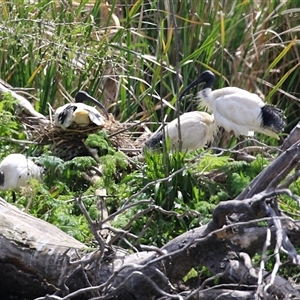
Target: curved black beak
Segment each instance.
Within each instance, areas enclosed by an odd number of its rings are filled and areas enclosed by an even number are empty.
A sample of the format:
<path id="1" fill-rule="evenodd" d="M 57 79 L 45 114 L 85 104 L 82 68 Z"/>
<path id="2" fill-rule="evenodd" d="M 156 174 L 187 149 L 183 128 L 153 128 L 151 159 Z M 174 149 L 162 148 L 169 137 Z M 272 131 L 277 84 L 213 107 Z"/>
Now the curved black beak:
<path id="1" fill-rule="evenodd" d="M 87 92 L 83 91 L 79 91 L 75 96 L 74 98 L 76 103 L 82 103 L 86 101 L 90 101 L 94 103 L 96 105 L 102 109 L 107 119 L 109 119 L 109 117 L 108 113 L 106 109 L 103 105 L 102 103 L 101 103 L 97 100 L 88 94 Z"/>
<path id="2" fill-rule="evenodd" d="M 206 85 L 202 88 L 211 88 L 214 82 L 215 78 L 215 76 L 211 71 L 207 70 L 200 74 L 200 76 L 191 83 L 179 94 L 178 101 L 180 101 L 183 96 L 192 88 L 197 85 L 204 82 L 205 84 Z"/>
<path id="3" fill-rule="evenodd" d="M 0 186 L 4 186 L 5 176 L 4 172 L 2 171 L 0 171 Z"/>

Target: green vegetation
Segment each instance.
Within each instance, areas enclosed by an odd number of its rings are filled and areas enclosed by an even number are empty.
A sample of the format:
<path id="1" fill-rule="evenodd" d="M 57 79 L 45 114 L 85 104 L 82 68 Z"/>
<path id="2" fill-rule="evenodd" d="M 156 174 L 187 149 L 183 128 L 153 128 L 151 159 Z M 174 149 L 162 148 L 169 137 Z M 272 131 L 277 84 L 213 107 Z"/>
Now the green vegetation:
<path id="1" fill-rule="evenodd" d="M 0 2 L 0 78 L 14 87 L 27 88 L 25 97 L 32 102 L 37 111 L 49 116 L 49 105 L 55 109 L 66 102 L 64 95 L 73 95 L 80 89 L 86 90 L 94 97 L 101 100 L 117 121 L 126 122 L 147 120 L 153 122 L 147 127 L 155 132 L 164 116 L 168 122 L 177 116 L 176 101 L 178 92 L 205 69 L 214 70 L 218 75 L 215 88 L 231 85 L 266 95 L 266 101 L 283 109 L 287 117 L 287 126 L 281 141 L 261 135 L 256 135 L 260 141 L 270 146 L 278 146 L 299 120 L 297 97 L 300 88 L 298 72 L 300 52 L 295 35 L 298 30 L 300 8 L 297 1 L 261 0 L 238 1 L 173 1 L 176 24 L 173 19 L 173 8 L 169 1 L 143 0 L 111 0 L 108 7 L 103 1 L 66 2 L 13 0 Z M 85 142 L 90 147 L 98 150 L 99 158 L 98 163 L 91 157 L 78 157 L 66 162 L 54 156 L 47 146 L 22 143 L 29 138 L 14 113 L 13 107 L 14 101 L 6 95 L 0 103 L 0 159 L 13 152 L 24 152 L 30 155 L 40 154 L 39 161 L 46 169 L 44 184 L 32 183 L 33 190 L 23 192 L 16 203 L 20 207 L 26 207 L 34 194 L 34 199 L 28 208 L 31 214 L 54 224 L 83 242 L 90 243 L 93 239 L 87 224 L 74 199 L 81 196 L 88 211 L 93 219 L 100 219 L 95 189 L 105 189 L 108 196 L 105 201 L 109 214 L 114 213 L 125 204 L 136 204 L 110 222 L 113 227 L 128 230 L 140 238 L 129 240 L 134 245 L 145 244 L 161 246 L 176 236 L 209 220 L 213 209 L 219 202 L 236 197 L 276 154 L 266 157 L 260 152 L 252 162 L 238 161 L 232 152 L 198 151 L 190 154 L 146 153 L 144 163 L 135 160 L 135 167 L 123 152 L 113 149 L 106 131 L 91 134 Z M 102 175 L 93 186 L 82 173 L 89 174 L 91 167 L 100 166 Z M 219 147 L 228 148 L 236 144 L 236 139 L 225 133 L 214 144 Z M 198 103 L 189 95 L 181 102 L 180 112 L 198 109 Z M 296 214 L 296 204 L 282 195 L 281 202 L 282 208 Z M 292 184 L 292 189 L 299 194 L 299 181 Z M 3 194 L 6 200 L 12 201 L 9 193 Z M 216 180 L 216 174 L 226 180 Z"/>

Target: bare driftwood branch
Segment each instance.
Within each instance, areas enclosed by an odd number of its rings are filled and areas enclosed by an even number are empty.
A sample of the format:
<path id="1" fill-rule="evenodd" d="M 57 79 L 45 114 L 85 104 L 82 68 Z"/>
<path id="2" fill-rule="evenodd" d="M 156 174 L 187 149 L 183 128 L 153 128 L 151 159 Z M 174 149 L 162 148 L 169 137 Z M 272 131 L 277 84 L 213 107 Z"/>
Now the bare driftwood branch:
<path id="1" fill-rule="evenodd" d="M 1 243 L 0 258 L 0 290 L 1 295 L 6 290 L 14 291 L 19 284 L 23 285 L 27 283 L 28 288 L 27 293 L 33 296 L 43 293 L 53 293 L 60 289 L 58 285 L 61 273 L 67 276 L 71 272 L 73 267 L 68 262 L 77 257 L 76 251 L 86 252 L 87 247 L 73 238 L 65 234 L 54 226 L 28 215 L 11 205 L 0 199 L 0 239 Z"/>
<path id="2" fill-rule="evenodd" d="M 159 251 L 134 253 L 130 255 L 107 249 L 103 255 L 97 251 L 87 254 L 85 246 L 64 234 L 53 226 L 29 216 L 1 200 L 1 213 L 2 217 L 1 228 L 1 265 L 5 266 L 9 260 L 16 271 L 21 266 L 20 276 L 26 278 L 28 285 L 33 279 L 40 284 L 34 295 L 46 293 L 55 294 L 55 297 L 48 296 L 39 299 L 69 299 L 79 295 L 85 299 L 93 296 L 97 299 L 109 299 L 114 296 L 120 299 L 148 299 L 153 296 L 164 297 L 168 295 L 179 296 L 175 285 L 192 267 L 205 266 L 215 274 L 223 274 L 223 278 L 230 282 L 248 285 L 257 286 L 258 282 L 265 288 L 271 281 L 271 286 L 267 290 L 267 294 L 290 293 L 297 295 L 297 291 L 285 280 L 284 287 L 278 288 L 275 282 L 284 280 L 275 274 L 272 279 L 263 272 L 263 276 L 259 277 L 260 268 L 252 266 L 250 257 L 255 253 L 262 250 L 269 232 L 270 248 L 275 246 L 281 235 L 281 245 L 287 252 L 292 253 L 291 262 L 298 264 L 295 248 L 288 240 L 288 236 L 292 231 L 294 240 L 300 241 L 300 228 L 298 223 L 293 222 L 289 229 L 283 229 L 283 225 L 272 227 L 260 227 L 257 222 L 278 220 L 282 223 L 288 217 L 271 215 L 264 209 L 265 203 L 271 205 L 275 204 L 270 200 L 271 194 L 262 194 L 252 199 L 241 201 L 233 200 L 221 203 L 214 213 L 213 222 L 218 225 L 213 226 L 209 224 L 187 232 L 171 241 Z M 252 219 L 246 222 L 226 224 L 233 211 L 239 213 L 252 215 Z M 207 300 L 212 293 L 203 288 L 198 295 L 207 295 Z M 215 289 L 212 295 L 216 295 L 223 291 L 223 287 Z M 87 278 L 95 278 L 95 270 L 98 270 L 97 281 L 91 281 Z M 11 274 L 6 273 L 2 280 L 7 280 Z M 9 238 L 11 227 L 15 229 Z M 106 297 L 97 297 L 98 292 Z M 21 243 L 23 247 L 17 252 Z M 41 281 L 45 285 L 41 289 Z M 219 216 L 222 221 L 216 221 Z M 8 219 L 11 223 L 2 221 Z M 0 269 L 7 272 L 5 267 Z M 3 228 L 8 229 L 6 234 Z M 12 253 L 16 253 L 12 258 Z"/>
<path id="3" fill-rule="evenodd" d="M 15 91 L 11 90 L 4 85 L 0 82 L 0 99 L 2 98 L 2 94 L 6 93 L 10 93 L 12 97 L 16 99 L 17 101 L 18 110 L 21 112 L 22 110 L 27 116 L 32 118 L 34 119 L 38 119 L 38 123 L 39 122 L 43 124 L 48 124 L 49 120 L 43 115 L 37 112 L 34 108 L 31 103 L 22 96 L 16 93 Z"/>
<path id="4" fill-rule="evenodd" d="M 291 132 L 283 144 L 282 148 L 284 151 L 277 157 L 273 163 L 268 166 L 255 178 L 243 192 L 236 197 L 236 199 L 242 200 L 246 198 L 249 198 L 265 189 L 269 189 L 270 190 L 276 188 L 281 181 L 285 179 L 288 174 L 297 166 L 299 160 L 300 154 L 300 128 L 299 123 Z M 286 147 L 290 145 L 287 149 Z"/>
<path id="5" fill-rule="evenodd" d="M 76 201 L 88 221 L 91 229 L 100 247 L 88 253 L 87 247 L 71 238 L 53 226 L 29 216 L 0 199 L 0 237 L 1 241 L 0 256 L 0 295 L 6 295 L 12 292 L 19 295 L 15 288 L 16 283 L 28 286 L 21 296 L 39 297 L 39 299 L 113 299 L 195 299 L 199 298 L 214 299 L 221 297 L 228 300 L 233 294 L 242 299 L 287 299 L 292 295 L 300 299 L 299 291 L 287 280 L 278 275 L 278 271 L 286 264 L 300 266 L 300 257 L 295 247 L 300 245 L 300 224 L 284 214 L 278 206 L 278 200 L 282 195 L 300 203 L 300 198 L 287 188 L 299 177 L 290 173 L 299 170 L 300 143 L 296 142 L 282 152 L 274 161 L 253 180 L 249 187 L 235 199 L 222 202 L 214 209 L 212 219 L 208 224 L 189 231 L 177 237 L 160 249 L 153 247 L 145 247 L 138 242 L 140 235 L 130 233 L 130 228 L 135 218 L 147 211 L 158 210 L 164 214 L 174 213 L 163 210 L 153 204 L 151 198 L 138 202 L 150 205 L 131 219 L 128 225 L 121 230 L 105 224 L 138 203 L 131 201 L 133 197 L 126 199 L 125 204 L 116 212 L 100 220 L 92 221 L 79 197 Z M 179 283 L 192 268 L 198 269 L 204 266 L 214 275 L 203 282 L 200 277 L 198 285 L 191 287 L 187 285 L 183 289 Z M 135 253 L 129 253 L 114 246 L 114 240 L 121 240 L 129 245 Z M 266 250 L 274 252 L 275 262 L 268 273 L 264 268 L 270 260 Z M 100 233 L 103 229 L 110 231 L 113 237 L 107 244 Z M 257 253 L 262 253 L 262 260 L 260 264 L 254 265 L 251 258 Z M 213 278 L 219 278 L 220 285 L 213 285 Z M 298 134 L 296 129 L 288 139 L 294 140 L 293 134 Z M 281 254 L 285 255 L 287 261 L 283 263 Z M 175 214 L 179 219 L 183 215 Z M 131 244 L 131 239 L 135 240 L 135 244 Z"/>

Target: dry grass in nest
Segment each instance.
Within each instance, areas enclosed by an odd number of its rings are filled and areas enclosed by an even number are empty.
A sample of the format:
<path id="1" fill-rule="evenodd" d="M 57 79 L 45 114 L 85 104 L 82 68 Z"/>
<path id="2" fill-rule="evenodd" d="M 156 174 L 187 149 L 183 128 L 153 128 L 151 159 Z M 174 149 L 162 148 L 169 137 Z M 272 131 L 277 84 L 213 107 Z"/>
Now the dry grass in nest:
<path id="1" fill-rule="evenodd" d="M 19 115 L 19 119 L 27 131 L 29 138 L 40 145 L 50 145 L 50 148 L 54 155 L 66 160 L 79 156 L 91 155 L 91 152 L 85 143 L 86 138 L 91 134 L 98 132 L 100 130 L 106 130 L 108 138 L 112 145 L 112 146 L 121 151 L 124 151 L 127 155 L 132 156 L 137 155 L 141 147 L 141 141 L 136 142 L 134 135 L 127 129 L 135 127 L 131 124 L 121 123 L 115 120 L 111 114 L 109 119 L 105 122 L 104 126 L 91 125 L 87 127 L 77 127 L 64 130 L 60 127 L 54 126 L 52 122 L 44 119 L 39 122 L 37 119 L 23 115 Z"/>

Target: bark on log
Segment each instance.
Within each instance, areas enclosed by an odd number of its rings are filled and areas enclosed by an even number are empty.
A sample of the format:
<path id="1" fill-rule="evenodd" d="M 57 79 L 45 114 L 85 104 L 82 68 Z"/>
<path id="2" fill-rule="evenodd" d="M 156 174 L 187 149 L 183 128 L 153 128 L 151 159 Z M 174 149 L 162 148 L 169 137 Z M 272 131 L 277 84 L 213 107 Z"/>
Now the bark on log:
<path id="1" fill-rule="evenodd" d="M 116 297 L 120 299 L 148 299 L 174 293 L 174 286 L 192 267 L 206 266 L 214 273 L 229 281 L 250 286 L 257 285 L 258 273 L 258 268 L 252 266 L 248 256 L 261 250 L 266 238 L 268 228 L 258 226 L 256 221 L 251 227 L 246 223 L 229 226 L 219 223 L 218 230 L 207 232 L 208 225 L 190 231 L 176 238 L 163 247 L 161 253 L 142 253 L 117 255 L 115 251 L 106 249 L 106 254 L 102 258 L 98 251 L 88 254 L 85 246 L 62 232 L 53 226 L 30 216 L 1 200 L 0 205 L 1 221 L 0 225 L 1 239 L 0 264 L 2 295 L 16 291 L 15 286 L 27 287 L 22 296 L 36 297 L 57 291 L 57 298 L 39 298 L 43 299 L 70 299 L 62 297 L 70 292 L 77 293 L 78 299 L 87 299 L 98 296 L 106 290 L 109 299 Z M 292 294 L 300 296 L 287 280 L 275 277 L 285 284 L 279 289 L 275 284 L 271 288 L 271 293 L 277 296 Z M 222 285 L 220 288 L 216 287 L 214 293 L 199 290 L 200 295 L 207 293 L 206 299 L 212 299 L 224 289 Z M 288 233 L 292 231 L 294 240 L 300 241 L 300 225 L 295 223 Z M 232 200 L 229 207 L 242 205 L 240 209 L 244 208 L 243 202 Z M 272 242 L 276 241 L 276 228 L 272 228 Z M 264 200 L 256 198 L 258 202 Z"/>
<path id="2" fill-rule="evenodd" d="M 291 171 L 297 164 L 299 160 L 300 152 L 299 148 L 300 146 L 299 139 L 300 141 L 300 121 L 291 132 L 284 142 L 282 148 L 282 152 L 274 162 L 267 167 L 255 178 L 252 181 L 246 189 L 235 198 L 241 200 L 246 198 L 251 197 L 257 193 L 259 193 L 265 189 L 270 188 L 274 188 L 274 184 L 273 179 L 277 179 L 278 183 L 288 175 Z M 273 184 L 273 186 L 270 186 L 270 183 Z M 278 176 L 279 173 L 282 176 Z"/>
<path id="3" fill-rule="evenodd" d="M 78 252 L 82 254 L 87 251 L 87 247 L 73 238 L 69 236 L 54 226 L 46 222 L 26 214 L 4 200 L 0 198 L 0 291 L 0 295 L 11 295 L 15 292 L 19 296 L 25 297 L 30 296 L 31 298 L 55 292 L 63 280 L 62 274 L 66 276 L 73 271 L 74 266 L 70 265 L 69 262 L 78 259 Z M 16 288 L 21 286 L 21 289 Z"/>

